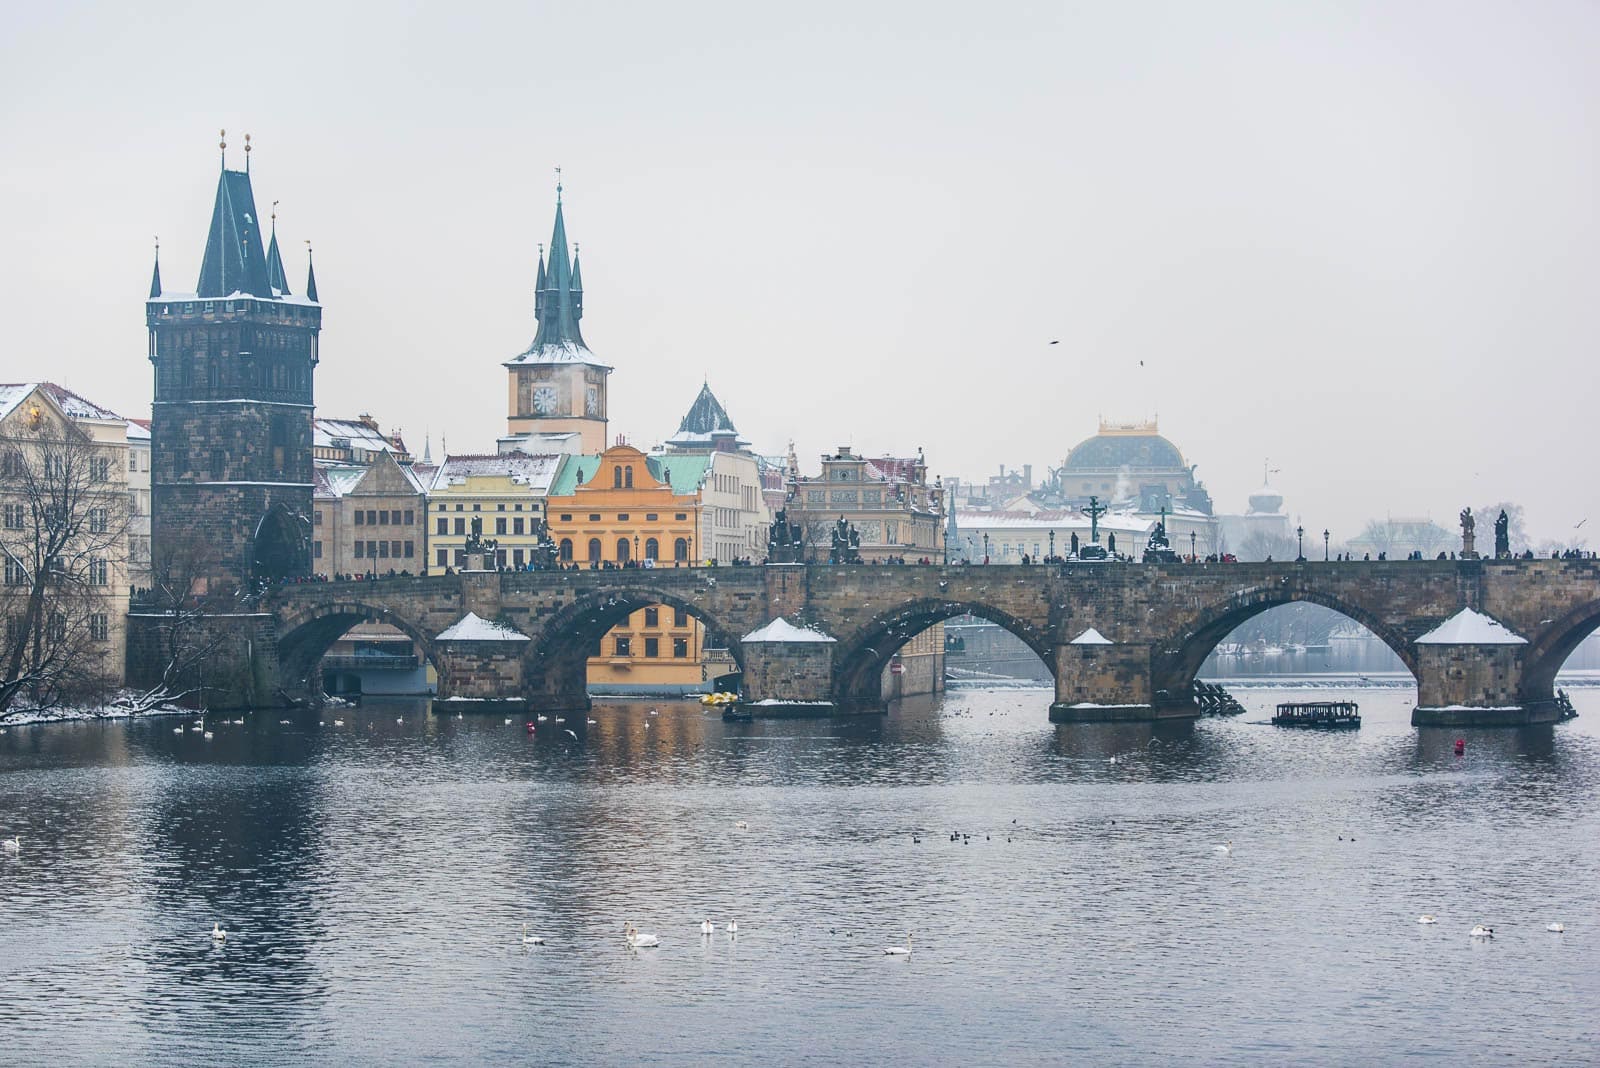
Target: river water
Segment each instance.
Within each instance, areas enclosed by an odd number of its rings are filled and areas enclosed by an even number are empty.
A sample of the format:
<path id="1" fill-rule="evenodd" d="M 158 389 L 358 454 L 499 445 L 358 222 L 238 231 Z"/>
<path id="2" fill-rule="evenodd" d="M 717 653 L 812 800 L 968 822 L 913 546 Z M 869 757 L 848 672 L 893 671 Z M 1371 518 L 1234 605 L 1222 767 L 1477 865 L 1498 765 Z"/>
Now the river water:
<path id="1" fill-rule="evenodd" d="M 1362 690 L 1359 733 L 1302 733 L 1265 724 L 1270 705 L 1306 692 L 1246 689 L 1244 717 L 1157 726 L 1051 726 L 1047 690 L 966 691 L 862 719 L 725 724 L 693 703 L 599 703 L 573 739 L 559 725 L 432 717 L 420 703 L 371 700 L 360 708 L 290 716 L 210 717 L 212 740 L 162 719 L 11 728 L 0 740 L 0 833 L 21 835 L 21 852 L 0 857 L 0 1063 L 11 1064 L 975 1064 L 1195 1064 L 1596 1063 L 1600 1049 L 1600 690 L 1575 691 L 1580 720 L 1513 732 L 1411 729 L 1412 690 Z M 659 935 L 659 949 L 625 947 L 624 920 Z M 1496 927 L 1492 942 L 1468 938 L 1476 922 Z M 885 956 L 912 931 L 913 954 Z M 523 922 L 547 944 L 522 946 Z"/>

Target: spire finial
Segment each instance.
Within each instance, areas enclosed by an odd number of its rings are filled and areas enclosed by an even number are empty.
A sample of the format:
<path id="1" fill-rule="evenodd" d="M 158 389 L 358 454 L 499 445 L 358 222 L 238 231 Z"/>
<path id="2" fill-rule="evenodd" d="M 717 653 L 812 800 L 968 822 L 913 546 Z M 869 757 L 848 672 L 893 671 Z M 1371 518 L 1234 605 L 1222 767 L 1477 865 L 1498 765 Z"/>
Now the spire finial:
<path id="1" fill-rule="evenodd" d="M 251 137 L 247 132 L 244 136 L 245 169 L 247 173 L 250 167 Z"/>
<path id="2" fill-rule="evenodd" d="M 219 132 L 219 148 L 221 152 L 221 160 L 224 170 L 226 166 L 226 156 L 225 154 L 227 145 L 226 140 L 226 130 L 222 128 Z"/>
<path id="3" fill-rule="evenodd" d="M 277 200 L 272 201 L 271 219 L 274 231 L 275 231 L 276 214 L 276 209 L 279 203 L 280 202 Z"/>
<path id="4" fill-rule="evenodd" d="M 562 169 L 559 165 L 555 167 L 555 172 L 557 183 L 556 189 L 557 193 L 557 205 L 561 204 L 563 188 L 561 176 Z"/>

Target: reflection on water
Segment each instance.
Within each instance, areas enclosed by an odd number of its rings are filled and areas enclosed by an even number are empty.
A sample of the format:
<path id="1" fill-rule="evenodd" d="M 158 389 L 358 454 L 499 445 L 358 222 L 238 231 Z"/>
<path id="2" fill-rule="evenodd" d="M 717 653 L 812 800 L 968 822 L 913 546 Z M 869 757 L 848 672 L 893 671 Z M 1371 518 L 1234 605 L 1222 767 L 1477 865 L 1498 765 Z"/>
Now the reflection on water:
<path id="1" fill-rule="evenodd" d="M 1600 989 L 1600 691 L 1576 690 L 1579 721 L 1519 731 L 1412 730 L 1410 691 L 1353 690 L 1364 715 L 1360 732 L 1296 732 L 1266 725 L 1271 706 L 1295 691 L 1240 690 L 1245 716 L 1180 723 L 1051 726 L 1048 690 L 962 691 L 876 717 L 727 724 L 695 703 L 604 703 L 566 723 L 431 716 L 423 703 L 373 700 L 359 709 L 214 723 L 211 742 L 162 720 L 13 729 L 0 739 L 0 835 L 21 834 L 22 853 L 0 859 L 0 1003 L 7 1007 L 5 1063 L 623 1063 L 790 1062 L 1380 1063 L 1441 1058 L 1567 1063 L 1593 1060 Z M 626 919 L 661 936 L 660 949 L 629 951 L 620 937 Z M 1496 926 L 1494 942 L 1474 945 L 1465 932 L 1478 921 Z M 915 931 L 909 960 L 880 952 Z M 524 921 L 548 945 L 522 947 Z M 207 935 L 214 920 L 231 932 L 220 946 Z"/>

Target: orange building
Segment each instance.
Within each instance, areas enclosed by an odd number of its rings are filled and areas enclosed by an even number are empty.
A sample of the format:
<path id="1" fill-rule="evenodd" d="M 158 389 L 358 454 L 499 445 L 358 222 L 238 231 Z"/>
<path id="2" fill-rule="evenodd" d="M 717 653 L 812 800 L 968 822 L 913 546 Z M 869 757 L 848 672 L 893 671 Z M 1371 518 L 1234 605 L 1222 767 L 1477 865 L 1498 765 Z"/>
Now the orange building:
<path id="1" fill-rule="evenodd" d="M 699 555 L 700 483 L 709 465 L 708 457 L 647 455 L 634 447 L 618 444 L 597 456 L 570 457 L 546 498 L 546 518 L 562 562 L 588 568 L 689 566 Z M 597 655 L 589 660 L 590 685 L 602 693 L 611 685 L 670 693 L 703 688 L 702 655 L 705 636 L 699 622 L 682 610 L 654 605 L 635 612 L 603 638 Z"/>

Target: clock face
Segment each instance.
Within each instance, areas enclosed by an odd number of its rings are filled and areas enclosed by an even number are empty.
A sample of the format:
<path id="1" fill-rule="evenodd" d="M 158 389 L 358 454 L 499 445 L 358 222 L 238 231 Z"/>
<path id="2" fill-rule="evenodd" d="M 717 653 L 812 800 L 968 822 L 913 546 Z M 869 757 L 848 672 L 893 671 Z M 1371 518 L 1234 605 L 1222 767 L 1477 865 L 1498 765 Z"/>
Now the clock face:
<path id="1" fill-rule="evenodd" d="M 536 387 L 533 393 L 533 406 L 536 413 L 542 415 L 549 415 L 555 413 L 557 402 L 556 388 L 549 386 Z"/>
<path id="2" fill-rule="evenodd" d="M 598 388 L 592 385 L 587 387 L 585 404 L 586 410 L 586 414 L 590 416 L 595 416 L 599 414 L 600 406 Z"/>

